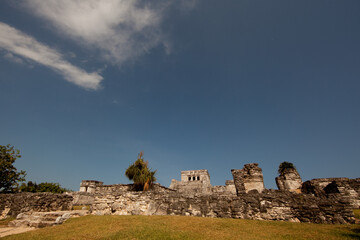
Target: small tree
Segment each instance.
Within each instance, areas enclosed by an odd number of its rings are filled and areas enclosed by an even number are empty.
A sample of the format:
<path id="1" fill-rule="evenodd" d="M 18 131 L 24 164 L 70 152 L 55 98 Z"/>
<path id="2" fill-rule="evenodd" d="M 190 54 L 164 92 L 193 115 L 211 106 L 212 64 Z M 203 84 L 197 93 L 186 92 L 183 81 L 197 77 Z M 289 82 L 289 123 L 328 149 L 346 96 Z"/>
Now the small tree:
<path id="1" fill-rule="evenodd" d="M 125 174 L 128 178 L 130 180 L 134 182 L 134 189 L 138 191 L 147 191 L 152 185 L 156 180 L 155 176 L 156 170 L 154 171 L 150 171 L 152 170 L 148 168 L 148 161 L 144 161 L 143 156 L 143 152 L 140 152 L 137 159 L 133 164 L 128 167 L 125 173 Z"/>
<path id="2" fill-rule="evenodd" d="M 294 167 L 293 163 L 285 161 L 283 162 L 279 165 L 278 172 L 281 176 L 285 171 L 287 169 L 295 169 L 296 171 L 295 165 Z"/>
<path id="3" fill-rule="evenodd" d="M 25 180 L 26 172 L 24 171 L 17 172 L 17 170 L 13 165 L 16 159 L 21 157 L 20 152 L 20 151 L 16 149 L 12 146 L 9 144 L 5 146 L 0 145 L 0 191 L 3 192 L 9 192 L 14 191 L 15 188 L 18 187 L 18 182 L 26 181 Z"/>

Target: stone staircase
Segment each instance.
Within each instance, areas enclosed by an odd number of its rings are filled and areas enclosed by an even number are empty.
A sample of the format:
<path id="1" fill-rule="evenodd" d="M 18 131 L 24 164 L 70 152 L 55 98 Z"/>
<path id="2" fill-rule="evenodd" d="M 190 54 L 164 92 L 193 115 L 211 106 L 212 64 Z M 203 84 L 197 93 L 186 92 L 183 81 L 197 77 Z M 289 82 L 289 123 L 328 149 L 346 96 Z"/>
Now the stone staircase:
<path id="1" fill-rule="evenodd" d="M 88 214 L 88 210 L 75 210 L 71 211 L 64 211 L 42 212 L 35 212 L 21 213 L 17 216 L 16 220 L 10 222 L 9 225 L 11 227 L 30 227 L 41 228 L 49 226 L 57 225 L 61 224 L 71 217 L 75 217 L 87 215 Z"/>

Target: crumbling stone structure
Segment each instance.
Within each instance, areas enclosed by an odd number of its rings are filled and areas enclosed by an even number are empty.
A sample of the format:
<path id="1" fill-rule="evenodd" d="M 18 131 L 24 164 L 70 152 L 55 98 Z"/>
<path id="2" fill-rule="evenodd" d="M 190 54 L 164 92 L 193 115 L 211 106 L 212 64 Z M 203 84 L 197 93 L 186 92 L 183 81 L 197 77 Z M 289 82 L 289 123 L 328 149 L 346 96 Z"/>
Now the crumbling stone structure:
<path id="1" fill-rule="evenodd" d="M 100 181 L 90 180 L 83 180 L 80 185 L 80 190 L 78 191 L 82 192 L 86 192 L 91 193 L 95 192 L 96 187 L 104 185 L 102 184 L 104 183 Z"/>
<path id="2" fill-rule="evenodd" d="M 210 176 L 207 170 L 197 170 L 181 171 L 181 181 L 174 180 L 173 178 L 169 187 L 171 189 L 177 190 L 179 192 L 187 195 L 202 194 L 211 194 L 213 193 L 229 195 L 235 195 L 236 193 L 234 182 L 232 180 L 228 180 L 225 182 L 225 186 L 212 186 L 210 182 Z"/>
<path id="3" fill-rule="evenodd" d="M 286 187 L 280 190 L 268 190 L 264 188 L 262 171 L 257 164 L 246 164 L 242 170 L 232 170 L 234 180 L 227 180 L 225 186 L 211 186 L 210 177 L 206 170 L 183 171 L 181 175 L 181 181 L 172 181 L 171 189 L 154 183 L 149 191 L 133 191 L 132 184 L 126 184 L 104 185 L 103 182 L 90 180 L 82 181 L 80 187 L 81 191 L 68 194 L 34 193 L 6 194 L 0 194 L 0 208 L 1 216 L 9 215 L 14 216 L 20 213 L 26 213 L 33 218 L 32 212 L 43 212 L 65 210 L 70 210 L 73 205 L 89 205 L 91 213 L 97 215 L 113 214 L 118 215 L 178 215 L 237 218 L 264 220 L 278 220 L 296 222 L 329 223 L 343 224 L 356 222 L 352 209 L 359 206 L 360 178 L 355 179 L 341 178 L 315 179 L 302 183 L 301 193 L 291 191 L 294 187 Z"/>
<path id="4" fill-rule="evenodd" d="M 207 170 L 191 170 L 187 171 L 181 171 L 181 181 L 178 181 L 174 179 L 172 179 L 171 183 L 169 188 L 172 189 L 178 190 L 180 192 L 195 193 L 211 193 L 212 186 L 210 183 L 210 178 L 209 174 Z"/>
<path id="5" fill-rule="evenodd" d="M 265 189 L 263 179 L 262 169 L 260 167 L 259 168 L 257 163 L 253 163 L 249 164 L 245 164 L 243 169 L 232 169 L 231 171 L 234 179 L 234 183 L 236 188 L 237 194 L 246 193 L 250 191 L 255 190 L 260 193 Z"/>
<path id="6" fill-rule="evenodd" d="M 360 178 L 353 179 L 345 178 L 320 178 L 318 179 L 314 179 L 304 182 L 301 189 L 302 193 L 309 194 L 319 197 L 327 196 L 329 194 L 336 194 L 342 196 L 342 198 L 349 202 L 352 208 L 360 208 Z"/>
<path id="7" fill-rule="evenodd" d="M 306 194 L 299 194 L 290 192 L 274 190 L 264 190 L 261 194 L 254 191 L 231 196 L 214 194 L 209 195 L 203 194 L 197 194 L 193 197 L 185 195 L 177 191 L 158 186 L 150 191 L 145 192 L 125 191 L 102 193 L 95 194 L 95 199 L 91 209 L 93 214 L 98 215 L 177 215 L 211 217 L 236 218 L 263 220 L 276 220 L 296 222 L 329 223 L 341 224 L 342 223 L 354 223 L 355 219 L 351 207 L 345 202 L 341 202 L 338 195 L 330 195 L 324 198 Z"/>
<path id="8" fill-rule="evenodd" d="M 19 213 L 34 211 L 39 212 L 60 211 L 71 210 L 72 206 L 73 196 L 66 194 L 40 193 L 17 193 L 15 194 L 11 193 L 6 194 L 0 194 L 0 212 L 4 213 L 4 217 L 9 216 L 16 217 Z"/>
<path id="9" fill-rule="evenodd" d="M 132 184 L 121 184 L 109 185 L 97 184 L 91 193 L 80 193 L 93 196 L 91 200 L 91 214 L 102 215 L 108 214 L 123 215 L 181 215 L 211 217 L 224 217 L 266 220 L 279 220 L 297 222 L 328 223 L 354 223 L 355 219 L 352 210 L 358 202 L 354 201 L 354 192 L 358 193 L 360 188 L 360 179 L 344 179 L 327 179 L 307 181 L 302 186 L 302 192 L 298 191 L 301 179 L 298 173 L 293 171 L 286 171 L 277 179 L 279 190 L 267 190 L 264 186 L 262 170 L 256 163 L 245 164 L 243 169 L 231 170 L 234 180 L 227 180 L 225 186 L 211 186 L 208 170 L 193 170 L 181 172 L 181 181 L 172 180 L 169 189 L 158 184 L 154 184 L 150 190 L 145 192 L 132 191 Z M 346 197 L 345 192 L 350 194 Z M 350 187 L 354 191 L 349 191 Z"/>
<path id="10" fill-rule="evenodd" d="M 276 177 L 276 183 L 279 190 L 296 192 L 300 193 L 301 192 L 302 180 L 300 176 L 300 175 L 295 168 L 287 168 L 278 176 L 280 177 Z"/>

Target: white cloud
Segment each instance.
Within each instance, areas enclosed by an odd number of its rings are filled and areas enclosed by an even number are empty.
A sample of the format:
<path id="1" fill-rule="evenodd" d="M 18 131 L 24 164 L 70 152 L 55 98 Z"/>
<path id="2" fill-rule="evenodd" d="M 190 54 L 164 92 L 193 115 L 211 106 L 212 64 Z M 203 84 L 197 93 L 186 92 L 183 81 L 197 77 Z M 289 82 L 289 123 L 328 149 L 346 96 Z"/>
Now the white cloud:
<path id="1" fill-rule="evenodd" d="M 10 52 L 12 57 L 15 54 L 24 58 L 29 59 L 52 69 L 59 73 L 68 81 L 87 89 L 91 89 L 95 90 L 101 88 L 100 83 L 103 78 L 97 72 L 89 73 L 73 65 L 64 59 L 61 53 L 39 42 L 30 36 L 4 23 L 0 23 L 0 47 Z"/>
<path id="2" fill-rule="evenodd" d="M 75 0 L 71 1 L 65 0 L 27 0 L 26 5 L 30 8 L 31 12 L 43 18 L 52 24 L 60 35 L 72 38 L 81 44 L 93 48 L 100 49 L 102 57 L 113 64 L 119 65 L 125 62 L 133 60 L 149 51 L 160 44 L 166 44 L 166 40 L 162 34 L 160 28 L 163 10 L 170 4 L 163 1 L 148 1 L 144 3 L 137 0 Z"/>
<path id="3" fill-rule="evenodd" d="M 16 56 L 15 56 L 12 54 L 8 52 L 8 53 L 5 54 L 4 57 L 6 59 L 13 62 L 20 64 L 24 64 L 24 60 Z"/>

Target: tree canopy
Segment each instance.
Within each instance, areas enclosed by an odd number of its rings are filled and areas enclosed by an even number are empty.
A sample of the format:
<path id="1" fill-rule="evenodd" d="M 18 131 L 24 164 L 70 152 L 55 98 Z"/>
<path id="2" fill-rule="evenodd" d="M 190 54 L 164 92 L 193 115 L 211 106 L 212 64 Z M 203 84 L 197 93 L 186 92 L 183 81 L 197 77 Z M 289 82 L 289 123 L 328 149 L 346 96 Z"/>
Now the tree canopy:
<path id="1" fill-rule="evenodd" d="M 286 169 L 295 169 L 296 171 L 295 165 L 294 167 L 293 163 L 285 161 L 283 162 L 279 165 L 278 172 L 280 175 L 283 174 Z"/>
<path id="2" fill-rule="evenodd" d="M 10 192 L 15 190 L 18 186 L 18 182 L 26 181 L 25 180 L 26 172 L 24 171 L 20 171 L 18 172 L 14 165 L 13 165 L 16 159 L 21 157 L 20 152 L 18 149 L 14 149 L 14 147 L 9 144 L 5 146 L 1 145 L 0 146 L 0 191 L 3 192 Z"/>
<path id="3" fill-rule="evenodd" d="M 147 191 L 152 185 L 156 180 L 155 176 L 156 170 L 154 171 L 150 171 L 152 170 L 148 168 L 148 161 L 144 161 L 143 156 L 143 152 L 140 152 L 137 159 L 133 164 L 128 167 L 125 173 L 125 174 L 128 178 L 130 180 L 134 182 L 134 189 L 138 191 Z"/>
<path id="4" fill-rule="evenodd" d="M 60 183 L 51 183 L 45 182 L 38 184 L 35 182 L 30 181 L 26 184 L 24 183 L 20 186 L 19 190 L 22 192 L 45 192 L 60 193 L 69 192 L 70 190 L 63 188 L 58 184 Z"/>

